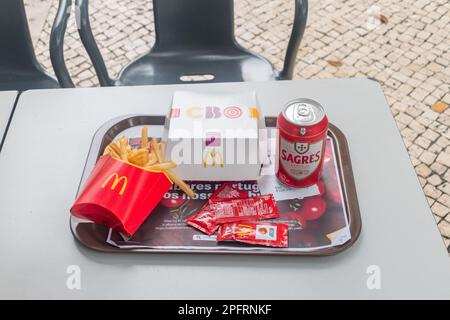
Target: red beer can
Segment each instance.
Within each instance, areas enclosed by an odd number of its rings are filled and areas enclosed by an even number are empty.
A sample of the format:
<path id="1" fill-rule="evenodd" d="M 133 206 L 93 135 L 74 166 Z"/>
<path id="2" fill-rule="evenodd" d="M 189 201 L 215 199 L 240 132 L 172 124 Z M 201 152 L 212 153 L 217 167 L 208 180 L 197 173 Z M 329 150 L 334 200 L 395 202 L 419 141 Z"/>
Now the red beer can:
<path id="1" fill-rule="evenodd" d="M 322 106 L 317 102 L 311 99 L 301 98 L 289 102 L 284 109 L 278 116 L 277 121 L 278 134 L 277 141 L 276 175 L 280 182 L 292 187 L 306 187 L 317 183 L 320 177 L 323 160 L 323 155 L 325 150 L 328 127 L 328 119 Z"/>

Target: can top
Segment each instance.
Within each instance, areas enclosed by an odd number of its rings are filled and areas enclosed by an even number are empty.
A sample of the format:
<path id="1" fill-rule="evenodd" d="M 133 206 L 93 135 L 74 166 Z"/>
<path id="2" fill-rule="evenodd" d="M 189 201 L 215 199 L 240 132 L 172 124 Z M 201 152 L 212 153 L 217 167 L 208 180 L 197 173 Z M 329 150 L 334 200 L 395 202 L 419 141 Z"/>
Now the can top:
<path id="1" fill-rule="evenodd" d="M 286 106 L 283 112 L 284 117 L 290 122 L 296 125 L 305 126 L 313 125 L 320 122 L 324 118 L 325 114 L 323 107 L 317 102 L 313 100 L 305 98 L 301 98 L 289 102 Z"/>

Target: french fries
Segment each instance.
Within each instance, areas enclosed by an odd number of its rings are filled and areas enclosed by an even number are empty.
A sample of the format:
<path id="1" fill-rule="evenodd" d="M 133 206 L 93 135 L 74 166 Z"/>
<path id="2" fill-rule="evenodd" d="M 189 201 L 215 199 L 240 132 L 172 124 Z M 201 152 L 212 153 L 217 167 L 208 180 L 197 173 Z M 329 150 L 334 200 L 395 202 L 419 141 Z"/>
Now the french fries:
<path id="1" fill-rule="evenodd" d="M 153 165 L 145 166 L 146 169 L 153 170 L 166 170 L 171 169 L 176 167 L 176 165 L 173 161 L 169 161 L 169 162 L 162 163 L 158 163 Z"/>
<path id="2" fill-rule="evenodd" d="M 118 158 L 121 158 L 121 151 L 120 147 L 118 147 L 116 143 L 112 143 L 106 148 L 109 148 L 113 154 L 114 155 Z"/>
<path id="3" fill-rule="evenodd" d="M 125 161 L 129 160 L 128 159 L 127 147 L 128 145 L 128 139 L 124 136 L 119 139 L 119 140 L 120 158 Z"/>
<path id="4" fill-rule="evenodd" d="M 127 137 L 123 136 L 118 141 L 114 141 L 105 148 L 103 155 L 109 155 L 116 159 L 124 161 L 147 170 L 163 171 L 170 179 L 174 183 L 179 186 L 181 190 L 187 194 L 191 198 L 195 196 L 194 192 L 186 183 L 170 170 L 176 167 L 176 163 L 172 161 L 164 162 L 165 152 L 165 143 L 158 143 L 156 138 L 148 139 L 148 127 L 143 127 L 141 133 L 142 135 L 140 148 L 136 149 L 132 149 L 130 145 Z"/>
<path id="5" fill-rule="evenodd" d="M 142 167 L 146 165 L 147 165 L 149 158 L 149 154 L 147 150 L 140 148 L 142 149 L 134 150 L 130 150 L 127 155 L 128 161 L 129 162 Z"/>
<path id="6" fill-rule="evenodd" d="M 165 144 L 163 143 L 159 143 L 160 154 L 162 159 L 165 159 Z"/>
<path id="7" fill-rule="evenodd" d="M 142 138 L 141 143 L 141 148 L 148 148 L 148 129 L 145 125 L 142 129 L 141 134 Z"/>
<path id="8" fill-rule="evenodd" d="M 157 162 L 160 163 L 163 161 L 159 144 L 157 142 L 156 138 L 152 138 L 151 143 L 151 148 L 152 152 L 154 152 L 156 156 Z"/>
<path id="9" fill-rule="evenodd" d="M 149 159 L 147 165 L 148 166 L 152 165 L 157 163 L 156 155 L 154 153 L 150 153 L 149 155 Z"/>
<path id="10" fill-rule="evenodd" d="M 169 170 L 163 170 L 176 185 L 177 185 L 191 198 L 195 196 L 195 194 L 191 188 L 183 181 L 177 176 L 172 172 Z"/>

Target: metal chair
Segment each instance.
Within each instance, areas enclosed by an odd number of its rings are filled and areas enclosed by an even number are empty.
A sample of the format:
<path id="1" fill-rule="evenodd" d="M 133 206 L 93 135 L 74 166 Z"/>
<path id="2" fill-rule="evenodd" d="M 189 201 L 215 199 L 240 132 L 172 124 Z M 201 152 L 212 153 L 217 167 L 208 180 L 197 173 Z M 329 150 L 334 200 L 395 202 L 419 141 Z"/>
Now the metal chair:
<path id="1" fill-rule="evenodd" d="M 137 58 L 124 67 L 116 79 L 111 79 L 94 38 L 90 25 L 88 7 L 88 0 L 76 0 L 77 21 L 82 42 L 92 62 L 101 86 L 145 85 L 150 84 L 176 84 L 183 83 L 184 76 L 201 75 L 211 75 L 212 79 L 197 82 L 206 82 L 256 81 L 292 79 L 296 55 L 305 29 L 308 7 L 308 0 L 295 0 L 295 10 L 294 21 L 285 57 L 284 66 L 281 72 L 276 71 L 271 63 L 263 57 L 240 46 L 234 37 L 234 25 L 233 0 L 153 0 L 155 31 L 155 44 L 149 52 Z M 71 0 L 60 0 L 58 12 L 51 34 L 51 59 L 56 75 L 63 87 L 74 87 L 64 63 L 63 50 L 63 41 L 72 2 Z"/>
<path id="2" fill-rule="evenodd" d="M 0 91 L 11 90 L 24 91 L 29 89 L 50 88 L 55 88 L 59 87 L 57 80 L 47 74 L 38 62 L 35 55 L 29 30 L 24 5 L 22 0 L 0 0 Z"/>

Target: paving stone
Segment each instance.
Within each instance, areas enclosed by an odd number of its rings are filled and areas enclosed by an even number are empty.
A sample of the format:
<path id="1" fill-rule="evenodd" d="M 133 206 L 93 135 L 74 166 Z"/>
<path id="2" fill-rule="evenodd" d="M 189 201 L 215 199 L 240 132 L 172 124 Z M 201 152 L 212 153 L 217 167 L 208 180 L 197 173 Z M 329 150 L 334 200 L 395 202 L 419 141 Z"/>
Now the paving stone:
<path id="1" fill-rule="evenodd" d="M 441 184 L 442 182 L 442 180 L 439 175 L 435 174 L 427 178 L 427 182 L 434 186 L 437 186 Z"/>
<path id="2" fill-rule="evenodd" d="M 436 158 L 436 154 L 430 152 L 426 150 L 421 154 L 421 156 L 419 158 L 421 161 L 428 165 L 431 165 L 433 163 Z"/>
<path id="3" fill-rule="evenodd" d="M 443 236 L 448 237 L 450 237 L 450 222 L 449 222 L 445 220 L 441 220 L 441 221 L 438 226 Z"/>
<path id="4" fill-rule="evenodd" d="M 428 166 L 423 163 L 421 163 L 415 167 L 415 169 L 418 175 L 424 178 L 427 178 L 432 172 Z"/>
<path id="5" fill-rule="evenodd" d="M 441 195 L 438 199 L 439 202 L 448 208 L 450 208 L 450 196 L 448 194 L 445 194 Z"/>
<path id="6" fill-rule="evenodd" d="M 432 127 L 433 127 L 433 121 L 432 121 L 428 119 L 423 117 L 420 117 L 417 119 L 419 123 L 420 123 L 424 126 L 429 128 Z M 428 148 L 436 144 L 432 143 Z M 421 136 L 425 137 L 427 136 L 423 135 Z M 441 148 L 442 149 L 441 145 L 440 147 L 439 152 Z M 426 138 L 429 140 L 432 140 L 428 138 Z M 435 147 L 434 149 L 436 149 Z"/>
<path id="7" fill-rule="evenodd" d="M 411 129 L 407 127 L 403 128 L 405 129 L 401 129 L 401 133 L 404 138 L 411 141 L 414 141 L 418 135 L 418 133 Z M 399 123 L 396 124 L 399 126 Z"/>
<path id="8" fill-rule="evenodd" d="M 438 201 L 436 201 L 432 206 L 433 213 L 441 218 L 444 218 L 450 211 L 450 209 Z"/>
<path id="9" fill-rule="evenodd" d="M 430 167 L 431 170 L 436 173 L 440 176 L 442 177 L 444 173 L 447 169 L 447 167 L 437 162 L 434 162 Z M 445 180 L 445 177 L 444 178 Z"/>
<path id="10" fill-rule="evenodd" d="M 442 222 L 442 218 L 439 216 L 435 214 L 433 214 L 433 216 L 435 220 L 439 227 L 439 224 L 441 220 Z M 441 233 L 442 235 L 442 232 Z"/>
<path id="11" fill-rule="evenodd" d="M 434 111 L 440 113 L 444 112 L 448 107 L 448 104 L 442 101 L 439 101 L 432 105 L 433 112 Z"/>
<path id="12" fill-rule="evenodd" d="M 442 191 L 441 191 L 435 187 L 430 184 L 426 184 L 423 189 L 426 195 L 434 199 L 438 199 L 442 194 Z"/>
<path id="13" fill-rule="evenodd" d="M 411 94 L 410 94 L 412 98 L 416 99 L 418 101 L 423 101 L 423 100 L 428 94 L 429 93 L 420 87 L 417 87 L 417 88 L 413 90 Z M 421 79 L 422 81 L 426 79 L 426 77 L 422 77 L 421 74 L 422 73 L 417 73 L 416 72 L 415 77 Z"/>
<path id="14" fill-rule="evenodd" d="M 447 93 L 443 98 L 442 100 L 446 103 L 449 104 L 450 102 L 450 94 L 447 90 Z"/>
<path id="15" fill-rule="evenodd" d="M 416 132 L 421 133 L 422 133 L 426 131 L 426 128 L 416 120 L 413 120 L 407 125 Z"/>
<path id="16" fill-rule="evenodd" d="M 444 238 L 444 242 L 446 247 L 447 247 L 448 252 L 450 253 L 450 239 L 448 239 Z"/>
<path id="17" fill-rule="evenodd" d="M 450 140 L 443 136 L 442 136 L 440 137 L 439 137 L 436 143 L 443 147 L 448 147 L 446 146 L 450 145 Z"/>
<path id="18" fill-rule="evenodd" d="M 445 181 L 449 182 L 450 180 L 450 169 L 448 169 L 443 176 Z"/>
<path id="19" fill-rule="evenodd" d="M 439 154 L 437 158 L 437 162 L 438 162 L 448 167 L 450 167 L 450 152 L 448 152 L 447 151 Z"/>
<path id="20" fill-rule="evenodd" d="M 414 142 L 420 146 L 425 149 L 428 149 L 431 143 L 431 141 L 427 139 L 422 136 L 420 137 L 418 137 Z"/>
<path id="21" fill-rule="evenodd" d="M 419 160 L 416 158 L 411 156 L 410 158 L 411 162 L 414 167 L 419 166 L 417 165 L 421 164 L 420 160 Z"/>
<path id="22" fill-rule="evenodd" d="M 440 190 L 446 194 L 450 194 L 450 183 L 448 182 L 445 183 L 440 186 L 439 185 L 439 190 Z"/>
<path id="23" fill-rule="evenodd" d="M 408 149 L 409 154 L 414 157 L 419 158 L 424 151 L 423 148 L 422 148 L 417 145 L 413 144 Z"/>
<path id="24" fill-rule="evenodd" d="M 446 214 L 448 215 L 444 217 L 444 219 L 445 221 L 450 223 L 450 214 Z"/>
<path id="25" fill-rule="evenodd" d="M 421 135 L 431 141 L 435 141 L 439 136 L 439 134 L 435 132 L 430 129 L 428 129 Z"/>

